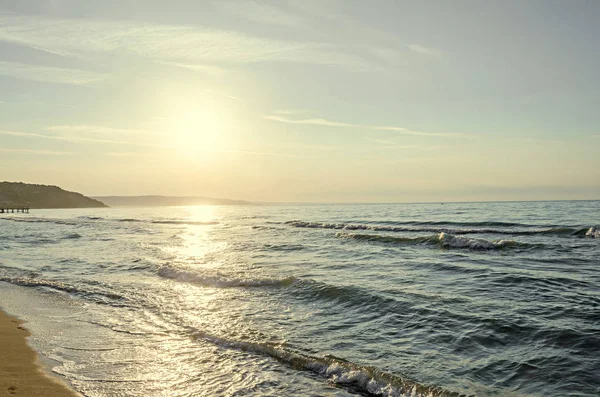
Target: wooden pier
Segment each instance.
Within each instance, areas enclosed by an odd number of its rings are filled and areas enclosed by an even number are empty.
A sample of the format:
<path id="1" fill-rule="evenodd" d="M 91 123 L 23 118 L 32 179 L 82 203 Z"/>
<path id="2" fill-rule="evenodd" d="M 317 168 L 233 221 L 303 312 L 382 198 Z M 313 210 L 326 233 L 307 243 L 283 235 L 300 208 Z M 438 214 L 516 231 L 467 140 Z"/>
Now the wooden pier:
<path id="1" fill-rule="evenodd" d="M 29 207 L 20 207 L 22 206 L 16 207 L 10 207 L 0 206 L 0 213 L 29 213 Z"/>

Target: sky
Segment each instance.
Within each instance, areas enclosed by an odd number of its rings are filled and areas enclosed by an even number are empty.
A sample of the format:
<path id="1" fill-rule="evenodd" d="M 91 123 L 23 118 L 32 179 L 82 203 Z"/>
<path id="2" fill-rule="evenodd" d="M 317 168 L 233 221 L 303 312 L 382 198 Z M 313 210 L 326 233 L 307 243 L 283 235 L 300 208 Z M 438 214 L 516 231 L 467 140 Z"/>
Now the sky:
<path id="1" fill-rule="evenodd" d="M 0 0 L 0 180 L 48 184 L 90 195 L 194 195 L 277 202 L 381 202 L 600 199 L 600 23 L 600 1 L 416 1 L 290 0 L 265 1 L 125 0 Z"/>

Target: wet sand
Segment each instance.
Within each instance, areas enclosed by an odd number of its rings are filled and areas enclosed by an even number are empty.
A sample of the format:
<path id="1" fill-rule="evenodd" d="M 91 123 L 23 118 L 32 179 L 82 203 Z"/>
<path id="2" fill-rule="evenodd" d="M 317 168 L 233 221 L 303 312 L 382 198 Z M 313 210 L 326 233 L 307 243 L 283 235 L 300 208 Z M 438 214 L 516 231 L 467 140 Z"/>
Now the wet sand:
<path id="1" fill-rule="evenodd" d="M 0 310 L 0 396 L 12 396 L 69 397 L 82 396 L 61 382 L 46 375 L 39 362 L 37 354 L 27 343 L 26 339 L 30 334 L 22 325 L 21 321 L 7 314 Z"/>

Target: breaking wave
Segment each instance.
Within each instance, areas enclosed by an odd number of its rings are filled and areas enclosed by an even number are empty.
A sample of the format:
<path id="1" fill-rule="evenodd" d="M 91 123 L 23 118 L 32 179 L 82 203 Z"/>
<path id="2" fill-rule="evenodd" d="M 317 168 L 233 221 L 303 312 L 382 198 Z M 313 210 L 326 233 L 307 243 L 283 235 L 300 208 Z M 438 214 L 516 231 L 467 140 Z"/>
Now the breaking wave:
<path id="1" fill-rule="evenodd" d="M 522 243 L 511 240 L 500 240 L 494 241 L 475 238 L 470 238 L 462 236 L 457 236 L 443 232 L 435 235 L 416 237 L 400 237 L 372 234 L 360 234 L 337 232 L 336 237 L 352 239 L 353 240 L 404 245 L 417 245 L 421 244 L 436 245 L 445 248 L 454 248 L 458 249 L 463 248 L 477 250 L 490 250 L 516 246 L 521 247 L 533 247 L 533 244 Z"/>
<path id="2" fill-rule="evenodd" d="M 596 238 L 600 238 L 600 230 L 595 227 L 591 227 L 586 231 L 585 236 L 587 237 Z"/>
<path id="3" fill-rule="evenodd" d="M 203 273 L 180 269 L 167 265 L 163 265 L 158 270 L 158 275 L 163 278 L 200 285 L 208 287 L 224 288 L 243 287 L 268 287 L 287 286 L 292 284 L 297 280 L 293 276 L 282 279 L 262 278 L 242 278 L 232 277 L 216 273 Z"/>
<path id="4" fill-rule="evenodd" d="M 29 276 L 12 276 L 4 274 L 0 274 L 0 281 L 24 287 L 39 288 L 75 295 L 84 296 L 96 303 L 105 304 L 109 304 L 115 306 L 123 306 L 123 304 L 118 304 L 118 301 L 123 301 L 124 297 L 121 295 L 112 293 L 88 286 L 89 289 L 58 281 L 38 278 Z"/>
<path id="5" fill-rule="evenodd" d="M 77 293 L 81 291 L 77 288 L 69 284 L 57 281 L 48 280 L 32 278 L 22 276 L 16 277 L 4 276 L 0 276 L 0 280 L 12 284 L 27 287 L 41 287 L 51 289 L 68 293 Z"/>
<path id="6" fill-rule="evenodd" d="M 519 245 L 523 246 L 523 243 L 518 243 L 512 240 L 507 240 L 491 241 L 483 239 L 477 239 L 460 236 L 456 236 L 442 232 L 438 237 L 442 247 L 455 248 L 484 249 L 482 250 L 491 249 L 496 249 Z"/>
<path id="7" fill-rule="evenodd" d="M 305 249 L 304 245 L 298 244 L 265 244 L 264 247 L 266 250 L 275 251 L 297 251 Z"/>
<path id="8" fill-rule="evenodd" d="M 439 241 L 439 237 L 437 235 L 418 237 L 399 237 L 383 235 L 371 234 L 362 234 L 350 233 L 338 232 L 335 237 L 345 238 L 353 240 L 362 241 L 366 241 L 384 243 L 398 244 L 413 245 L 431 243 L 436 243 Z"/>
<path id="9" fill-rule="evenodd" d="M 406 232 L 423 232 L 442 233 L 458 235 L 477 234 L 527 235 L 553 235 L 567 237 L 573 236 L 578 237 L 590 236 L 587 233 L 596 228 L 578 227 L 571 227 L 561 226 L 542 228 L 538 226 L 512 223 L 492 222 L 467 222 L 463 223 L 451 222 L 391 222 L 395 224 L 412 225 L 416 227 L 362 224 L 314 222 L 294 220 L 283 223 L 286 225 L 299 228 L 327 229 L 355 231 L 359 230 L 399 233 Z M 499 229 L 500 226 L 514 227 L 518 225 L 521 229 Z M 466 227 L 439 227 L 445 225 L 468 226 Z M 527 227 L 538 227 L 535 229 L 523 229 Z M 476 228 L 470 228 L 473 226 L 479 226 Z"/>
<path id="10" fill-rule="evenodd" d="M 411 225 L 415 226 L 426 225 L 434 225 L 439 226 L 443 225 L 454 226 L 485 227 L 539 227 L 539 225 L 534 225 L 517 223 L 503 222 L 495 222 L 491 221 L 485 222 L 473 222 L 435 221 L 383 221 L 378 222 L 385 225 Z M 296 220 L 283 222 L 286 224 L 298 227 L 327 227 L 330 225 L 337 225 L 338 227 L 342 227 L 348 223 L 335 223 L 311 222 Z"/>
<path id="11" fill-rule="evenodd" d="M 391 397 L 459 397 L 464 396 L 458 393 L 447 391 L 440 388 L 420 384 L 405 377 L 385 372 L 376 367 L 359 365 L 332 355 L 316 356 L 301 352 L 284 343 L 256 342 L 230 339 L 214 336 L 202 331 L 194 332 L 194 338 L 217 346 L 261 355 L 273 358 L 282 363 L 297 370 L 309 371 L 326 379 L 336 385 L 353 389 L 357 389 L 363 393 L 380 396 Z"/>

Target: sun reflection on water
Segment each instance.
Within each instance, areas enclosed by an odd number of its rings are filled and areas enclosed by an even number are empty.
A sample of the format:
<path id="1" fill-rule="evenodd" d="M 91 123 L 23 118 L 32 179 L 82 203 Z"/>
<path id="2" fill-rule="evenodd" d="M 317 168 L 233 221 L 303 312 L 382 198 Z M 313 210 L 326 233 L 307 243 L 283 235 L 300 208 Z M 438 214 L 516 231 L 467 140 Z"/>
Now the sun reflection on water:
<path id="1" fill-rule="evenodd" d="M 222 240 L 218 240 L 213 232 L 215 228 L 220 226 L 217 206 L 190 206 L 188 207 L 182 207 L 183 215 L 179 230 L 173 235 L 173 239 L 179 240 L 176 243 L 166 248 L 174 257 L 174 262 L 190 268 L 210 268 L 219 267 L 220 263 L 216 259 L 222 251 L 226 250 L 228 243 Z"/>

